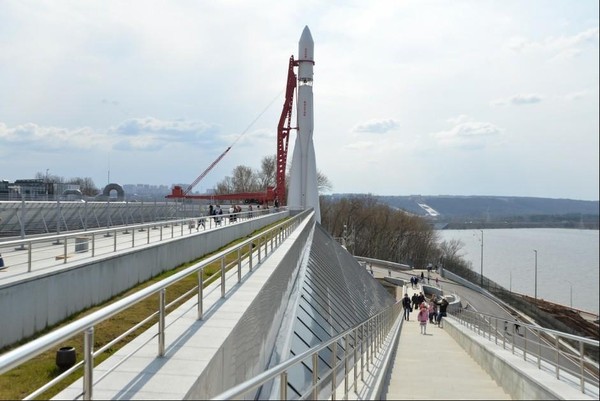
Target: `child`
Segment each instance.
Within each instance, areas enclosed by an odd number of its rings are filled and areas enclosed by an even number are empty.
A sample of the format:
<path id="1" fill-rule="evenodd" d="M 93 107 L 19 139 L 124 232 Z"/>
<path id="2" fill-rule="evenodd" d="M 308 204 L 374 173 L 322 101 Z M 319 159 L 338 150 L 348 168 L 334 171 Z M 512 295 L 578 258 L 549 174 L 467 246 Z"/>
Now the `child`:
<path id="1" fill-rule="evenodd" d="M 420 306 L 420 309 L 417 316 L 417 320 L 419 321 L 420 325 L 420 330 L 421 334 L 425 335 L 426 333 L 426 327 L 428 319 L 428 313 L 427 306 L 424 301 Z"/>

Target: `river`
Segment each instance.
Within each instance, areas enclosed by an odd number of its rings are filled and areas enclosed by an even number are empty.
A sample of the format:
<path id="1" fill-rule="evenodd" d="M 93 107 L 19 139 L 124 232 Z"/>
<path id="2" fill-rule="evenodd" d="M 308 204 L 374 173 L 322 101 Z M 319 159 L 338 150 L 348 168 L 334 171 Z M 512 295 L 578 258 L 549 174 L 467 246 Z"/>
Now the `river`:
<path id="1" fill-rule="evenodd" d="M 479 273 L 481 269 L 481 256 L 483 248 L 483 275 L 512 291 L 534 296 L 535 290 L 536 252 L 537 254 L 537 296 L 542 299 L 592 312 L 599 313 L 599 272 L 600 268 L 599 255 L 599 230 L 559 229 L 484 229 L 483 233 L 479 230 L 438 230 L 440 241 L 454 239 L 461 240 L 464 245 L 459 254 L 472 265 L 473 270 Z M 483 247 L 481 241 L 483 235 Z"/>

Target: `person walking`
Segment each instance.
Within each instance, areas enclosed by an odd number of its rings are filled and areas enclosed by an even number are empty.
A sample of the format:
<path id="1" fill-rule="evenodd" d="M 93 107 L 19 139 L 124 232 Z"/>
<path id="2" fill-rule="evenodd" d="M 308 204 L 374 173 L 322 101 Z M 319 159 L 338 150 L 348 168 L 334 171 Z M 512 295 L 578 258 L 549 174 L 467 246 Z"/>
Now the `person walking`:
<path id="1" fill-rule="evenodd" d="M 439 306 L 439 311 L 437 317 L 437 323 L 438 327 L 443 327 L 442 322 L 442 318 L 447 316 L 446 312 L 449 303 L 448 302 L 445 298 L 443 298 L 437 303 Z"/>
<path id="2" fill-rule="evenodd" d="M 411 301 L 406 292 L 402 300 L 402 304 L 404 309 L 404 320 L 408 321 L 411 310 Z"/>
<path id="3" fill-rule="evenodd" d="M 426 327 L 428 320 L 428 315 L 427 306 L 425 302 L 424 302 L 422 303 L 421 303 L 419 308 L 419 312 L 417 316 L 417 320 L 419 321 L 420 331 L 421 334 L 426 335 Z"/>
<path id="4" fill-rule="evenodd" d="M 414 292 L 411 298 L 412 304 L 412 308 L 413 310 L 417 310 L 418 308 L 418 295 L 415 293 Z"/>

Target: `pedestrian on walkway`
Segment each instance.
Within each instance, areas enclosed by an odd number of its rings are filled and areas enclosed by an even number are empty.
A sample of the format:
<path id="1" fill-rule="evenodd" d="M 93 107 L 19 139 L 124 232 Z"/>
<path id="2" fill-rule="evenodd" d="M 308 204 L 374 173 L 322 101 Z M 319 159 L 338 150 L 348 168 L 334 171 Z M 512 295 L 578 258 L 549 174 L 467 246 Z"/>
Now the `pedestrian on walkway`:
<path id="1" fill-rule="evenodd" d="M 433 324 L 435 322 L 437 310 L 435 302 L 435 299 L 433 299 L 429 302 L 428 307 L 428 313 L 429 323 Z"/>
<path id="2" fill-rule="evenodd" d="M 412 304 L 412 309 L 414 310 L 418 310 L 418 295 L 415 293 L 414 292 L 411 298 Z"/>
<path id="3" fill-rule="evenodd" d="M 428 319 L 428 315 L 427 306 L 425 302 L 424 302 L 419 305 L 421 306 L 420 307 L 419 312 L 417 316 L 417 320 L 419 321 L 420 331 L 421 334 L 426 335 L 426 327 Z"/>
<path id="4" fill-rule="evenodd" d="M 404 320 L 408 321 L 411 310 L 411 301 L 406 292 L 402 300 L 402 304 L 404 309 Z"/>
<path id="5" fill-rule="evenodd" d="M 437 318 L 437 324 L 439 327 L 443 327 L 442 322 L 442 318 L 447 316 L 446 312 L 449 302 L 443 297 L 442 298 L 439 302 L 436 303 L 439 305 L 439 310 Z"/>

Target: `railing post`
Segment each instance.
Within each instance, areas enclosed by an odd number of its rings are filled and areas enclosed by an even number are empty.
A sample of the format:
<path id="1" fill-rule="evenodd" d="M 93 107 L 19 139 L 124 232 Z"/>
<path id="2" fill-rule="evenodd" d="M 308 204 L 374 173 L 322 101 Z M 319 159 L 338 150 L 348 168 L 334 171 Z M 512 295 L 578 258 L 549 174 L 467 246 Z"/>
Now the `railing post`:
<path id="1" fill-rule="evenodd" d="M 237 255 L 238 275 L 238 283 L 242 282 L 241 281 L 241 271 L 242 267 L 241 256 L 241 248 L 240 246 L 237 250 Z"/>
<path id="2" fill-rule="evenodd" d="M 364 321 L 361 325 L 360 330 L 361 334 L 360 339 L 360 356 L 361 376 L 361 381 L 365 382 L 364 381 L 364 369 L 365 347 L 365 324 Z"/>
<path id="3" fill-rule="evenodd" d="M 131 245 L 132 249 L 135 245 L 135 234 L 136 230 L 134 229 L 132 229 Z M 115 239 L 116 237 L 116 232 L 115 234 Z"/>
<path id="4" fill-rule="evenodd" d="M 117 232 L 118 231 L 114 230 L 113 241 L 113 251 L 116 252 L 117 250 Z M 108 232 L 107 233 L 108 235 Z"/>
<path id="5" fill-rule="evenodd" d="M 335 395 L 337 385 L 336 382 L 336 376 L 337 354 L 337 341 L 335 341 L 332 346 L 332 368 L 331 366 L 332 372 L 332 377 L 331 381 L 332 385 L 331 390 L 332 392 L 331 397 L 332 401 L 335 401 L 336 397 L 336 393 Z"/>
<path id="6" fill-rule="evenodd" d="M 580 389 L 582 393 L 585 393 L 585 382 L 584 377 L 585 373 L 584 358 L 584 345 L 583 341 L 579 340 L 579 345 L 580 373 Z"/>
<path id="7" fill-rule="evenodd" d="M 560 369 L 559 365 L 560 359 L 560 350 L 559 337 L 557 336 L 555 337 L 556 359 L 556 365 L 555 363 L 556 369 L 556 378 L 560 380 L 560 375 L 559 371 Z"/>
<path id="8" fill-rule="evenodd" d="M 160 224 L 160 232 L 159 237 L 161 242 L 163 238 L 163 226 L 164 225 Z"/>
<path id="9" fill-rule="evenodd" d="M 312 398 L 313 400 L 317 400 L 318 398 L 317 381 L 318 383 L 318 353 L 316 352 L 312 354 L 312 387 L 313 385 Z"/>
<path id="10" fill-rule="evenodd" d="M 253 251 L 254 243 L 250 242 L 249 245 L 249 271 L 252 271 L 253 267 Z"/>
<path id="11" fill-rule="evenodd" d="M 158 331 L 159 329 L 158 336 L 158 354 L 160 357 L 164 356 L 165 346 L 165 319 L 166 289 L 162 288 L 159 293 L 159 312 Z"/>
<path id="12" fill-rule="evenodd" d="M 94 333 L 94 327 L 90 327 L 84 331 L 84 366 L 83 389 L 83 396 L 84 400 L 92 400 L 93 396 L 93 355 Z"/>
<path id="13" fill-rule="evenodd" d="M 96 234 L 92 233 L 92 247 L 91 256 L 94 257 L 95 255 L 95 235 Z"/>
<path id="14" fill-rule="evenodd" d="M 64 242 L 64 255 L 63 264 L 66 264 L 67 262 L 67 251 L 68 237 L 65 237 Z"/>
<path id="15" fill-rule="evenodd" d="M 32 243 L 33 242 L 29 241 L 28 246 L 28 272 L 31 272 L 32 268 Z"/>
<path id="16" fill-rule="evenodd" d="M 349 387 L 348 378 L 348 357 L 349 353 L 348 346 L 348 335 L 347 333 L 344 337 L 345 346 L 344 349 L 344 399 L 348 399 L 348 391 Z"/>
<path id="17" fill-rule="evenodd" d="M 221 298 L 224 298 L 225 296 L 225 257 L 222 257 L 221 260 Z"/>
<path id="18" fill-rule="evenodd" d="M 285 371 L 280 374 L 280 399 L 283 400 L 287 400 L 287 372 Z"/>
<path id="19" fill-rule="evenodd" d="M 538 369 L 541 369 L 541 340 L 540 333 L 538 330 L 537 335 L 538 346 L 537 359 Z"/>
<path id="20" fill-rule="evenodd" d="M 357 356 L 357 339 L 358 329 L 355 328 L 353 332 L 354 333 L 353 350 L 353 360 L 354 368 L 353 366 L 354 380 L 354 391 L 357 392 L 357 386 L 358 374 L 357 369 L 358 365 Z"/>
<path id="21" fill-rule="evenodd" d="M 203 318 L 203 269 L 198 270 L 198 320 L 202 320 Z"/>
<path id="22" fill-rule="evenodd" d="M 148 226 L 147 229 L 147 244 L 151 243 L 150 242 L 150 226 Z"/>

